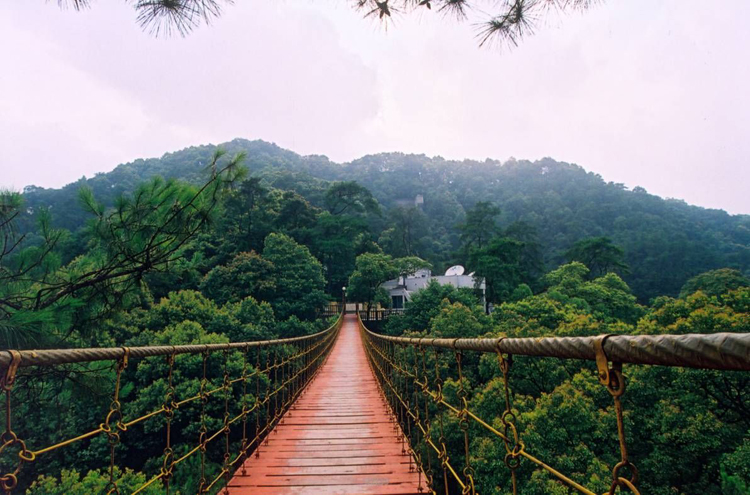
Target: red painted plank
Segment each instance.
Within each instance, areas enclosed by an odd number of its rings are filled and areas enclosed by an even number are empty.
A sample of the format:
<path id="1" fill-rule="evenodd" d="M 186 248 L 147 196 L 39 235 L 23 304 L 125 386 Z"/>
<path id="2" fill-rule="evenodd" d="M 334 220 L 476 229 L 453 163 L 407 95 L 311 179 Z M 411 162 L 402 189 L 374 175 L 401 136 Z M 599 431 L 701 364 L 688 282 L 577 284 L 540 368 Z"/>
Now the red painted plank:
<path id="1" fill-rule="evenodd" d="M 380 466 L 393 466 L 410 463 L 408 458 L 401 460 L 383 456 L 378 457 L 374 456 L 362 456 L 358 457 L 336 457 L 314 458 L 303 457 L 297 458 L 276 458 L 276 460 L 269 463 L 268 466 L 273 467 L 289 466 L 290 467 L 313 467 L 336 466 L 357 466 L 361 465 Z"/>
<path id="2" fill-rule="evenodd" d="M 287 494 L 316 495 L 323 495 L 376 494 L 380 495 L 395 494 L 405 495 L 403 494 L 424 495 L 424 491 L 420 492 L 418 484 L 397 484 L 376 486 L 365 484 L 355 484 L 351 485 L 342 485 L 321 487 L 311 486 L 296 486 L 284 487 L 283 491 L 279 491 L 279 487 L 251 487 L 233 488 L 229 491 L 234 495 L 270 495 L 282 493 Z"/>
<path id="3" fill-rule="evenodd" d="M 250 456 L 230 482 L 228 489 L 231 495 L 270 494 L 416 494 L 428 491 L 423 478 L 411 456 L 403 450 L 406 446 L 400 429 L 392 417 L 368 363 L 354 315 L 348 315 L 329 358 L 313 381 L 269 437 L 269 441 L 259 449 L 260 457 Z"/>

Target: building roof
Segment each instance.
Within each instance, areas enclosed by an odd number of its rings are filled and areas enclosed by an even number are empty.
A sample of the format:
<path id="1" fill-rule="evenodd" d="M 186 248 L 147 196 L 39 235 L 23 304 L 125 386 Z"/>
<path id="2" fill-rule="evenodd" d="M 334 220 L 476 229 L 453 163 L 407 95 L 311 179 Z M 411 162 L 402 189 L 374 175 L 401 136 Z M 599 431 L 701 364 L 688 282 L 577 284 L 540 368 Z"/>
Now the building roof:
<path id="1" fill-rule="evenodd" d="M 381 284 L 381 287 L 389 291 L 390 295 L 405 295 L 408 299 L 410 294 L 426 287 L 431 281 L 435 281 L 441 285 L 451 285 L 457 288 L 469 288 L 471 289 L 478 288 L 483 291 L 486 287 L 483 278 L 477 287 L 476 279 L 473 275 L 432 276 L 429 270 L 421 270 L 414 275 L 393 279 Z"/>

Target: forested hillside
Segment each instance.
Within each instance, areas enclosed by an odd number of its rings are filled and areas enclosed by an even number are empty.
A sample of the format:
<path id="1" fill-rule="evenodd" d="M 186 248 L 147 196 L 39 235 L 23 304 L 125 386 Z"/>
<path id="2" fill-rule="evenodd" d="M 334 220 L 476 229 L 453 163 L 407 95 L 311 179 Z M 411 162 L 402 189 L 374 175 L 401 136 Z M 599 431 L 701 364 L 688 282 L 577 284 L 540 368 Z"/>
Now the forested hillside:
<path id="1" fill-rule="evenodd" d="M 169 346 L 253 341 L 310 335 L 331 323 L 321 317 L 328 302 L 338 300 L 345 285 L 347 298 L 366 305 L 391 303 L 381 283 L 431 265 L 436 270 L 459 261 L 486 281 L 486 300 L 494 305 L 491 315 L 474 289 L 431 284 L 407 301 L 403 315 L 391 317 L 381 328 L 387 334 L 454 338 L 572 336 L 750 332 L 749 218 L 690 206 L 610 184 L 576 166 L 554 162 L 455 162 L 398 154 L 373 155 L 349 164 L 335 164 L 322 157 L 302 157 L 264 142 L 235 141 L 222 150 L 206 146 L 129 164 L 55 191 L 29 187 L 22 193 L 0 192 L 0 349 Z M 746 373 L 647 366 L 627 367 L 628 390 L 623 399 L 630 451 L 641 476 L 642 494 L 746 494 L 750 483 L 750 397 Z M 25 369 L 4 409 L 13 416 L 13 434 L 36 447 L 75 438 L 100 423 L 112 403 L 112 382 L 122 378 L 118 407 L 125 418 L 151 417 L 149 411 L 167 411 L 175 397 L 185 400 L 222 379 L 219 361 L 185 354 L 177 386 L 172 387 L 168 362 L 141 360 L 119 371 L 95 362 Z M 599 385 L 592 362 L 517 357 L 508 382 L 514 396 L 518 430 L 527 446 L 584 485 L 602 486 L 619 460 L 609 392 Z M 114 478 L 123 493 L 131 493 L 162 470 L 166 457 L 160 424 L 156 421 L 130 426 L 116 447 L 119 471 L 103 469 L 116 450 L 102 434 L 44 454 L 44 462 L 24 463 L 19 487 L 31 494 L 103 493 Z M 503 378 L 494 355 L 466 357 L 461 380 L 455 362 L 442 358 L 443 394 L 455 403 L 459 383 L 468 405 L 490 424 L 501 425 Z M 174 467 L 174 489 L 195 494 L 204 481 L 198 472 L 221 477 L 225 452 L 217 442 L 206 447 L 199 466 L 194 440 L 200 436 L 194 419 L 182 408 L 173 421 L 174 454 L 190 460 Z M 506 446 L 472 430 L 471 459 L 480 493 L 510 493 L 510 476 L 503 462 Z M 567 494 L 571 492 L 526 461 L 518 469 L 524 495 Z M 452 412 L 430 413 L 447 424 L 446 456 L 460 460 L 467 446 Z M 211 431 L 217 431 L 230 401 L 227 393 L 223 403 L 207 401 Z M 224 367 L 240 374 L 245 365 L 226 359 Z M 154 483 L 144 493 L 167 493 Z M 228 442 L 241 442 L 237 427 Z"/>
<path id="2" fill-rule="evenodd" d="M 349 163 L 337 164 L 322 156 L 302 156 L 266 142 L 237 139 L 221 146 L 231 154 L 247 152 L 245 163 L 251 176 L 260 179 L 259 186 L 298 193 L 313 211 L 306 224 L 292 227 L 292 236 L 299 242 L 315 244 L 315 235 L 329 236 L 341 228 L 364 235 L 393 256 L 418 256 L 429 261 L 438 272 L 453 263 L 471 264 L 461 238 L 467 211 L 480 202 L 490 202 L 500 210 L 494 217 L 499 229 L 522 228 L 524 240 L 537 242 L 544 265 L 538 272 L 560 265 L 576 242 L 588 238 L 605 236 L 624 251 L 624 260 L 629 268 L 621 273 L 642 303 L 660 295 L 675 295 L 691 276 L 713 269 L 731 267 L 747 274 L 750 270 L 750 217 L 692 206 L 677 200 L 664 200 L 637 187 L 630 191 L 620 184 L 610 183 L 578 166 L 546 159 L 535 162 L 512 159 L 504 163 L 492 160 L 460 162 L 398 153 L 370 155 Z M 114 171 L 79 180 L 61 189 L 25 188 L 24 195 L 28 213 L 50 206 L 54 225 L 74 231 L 83 226 L 86 218 L 79 207 L 78 191 L 83 184 L 91 188 L 98 200 L 109 206 L 120 193 L 132 191 L 141 182 L 156 175 L 199 183 L 216 147 L 202 146 L 118 166 Z M 368 211 L 353 224 L 315 215 L 314 209 L 326 210 L 326 192 L 333 181 L 355 181 L 369 191 L 382 208 Z M 343 283 L 352 267 L 354 253 L 341 253 L 350 260 L 331 286 Z M 334 256 L 330 246 L 319 246 L 319 257 Z M 31 214 L 21 228 L 32 230 Z"/>
<path id="3" fill-rule="evenodd" d="M 543 0 L 358 0 L 341 10 L 340 2 L 261 2 L 226 0 L 60 0 L 49 2 L 5 2 L 0 9 L 0 44 L 10 47 L 0 87 L 0 228 L 0 489 L 4 495 L 256 495 L 270 494 L 533 495 L 750 495 L 750 204 L 747 200 L 750 114 L 750 58 L 740 55 L 747 43 L 750 2 Z M 200 145 L 212 136 L 263 136 L 349 161 L 299 153 L 259 139 Z M 652 194 L 638 184 L 727 209 L 738 215 Z M 481 52 L 460 41 L 470 24 Z M 169 149 L 179 136 L 194 136 L 193 147 Z M 391 149 L 440 152 L 460 159 L 395 152 Z M 512 148 L 540 160 L 505 159 Z M 164 155 L 135 159 L 139 149 Z M 500 143 L 509 148 L 485 159 Z"/>

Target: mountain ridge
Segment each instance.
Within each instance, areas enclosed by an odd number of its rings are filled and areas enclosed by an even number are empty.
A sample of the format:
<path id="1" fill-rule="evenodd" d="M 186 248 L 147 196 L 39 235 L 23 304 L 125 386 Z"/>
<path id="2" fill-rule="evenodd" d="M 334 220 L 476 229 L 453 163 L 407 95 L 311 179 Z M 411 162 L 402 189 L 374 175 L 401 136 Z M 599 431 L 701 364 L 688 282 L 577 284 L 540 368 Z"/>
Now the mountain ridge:
<path id="1" fill-rule="evenodd" d="M 88 179 L 82 178 L 59 189 L 28 186 L 23 190 L 29 214 L 44 206 L 51 208 L 55 224 L 73 231 L 83 227 L 85 220 L 78 205 L 77 191 L 82 184 L 91 187 L 96 197 L 105 204 L 111 204 L 117 195 L 131 191 L 139 183 L 155 175 L 197 183 L 205 177 L 205 167 L 214 151 L 220 146 L 229 154 L 247 152 L 246 164 L 251 175 L 260 177 L 266 186 L 298 193 L 314 206 L 323 208 L 325 190 L 332 181 L 355 181 L 369 189 L 385 211 L 384 217 L 369 220 L 374 240 L 390 246 L 394 254 L 404 254 L 392 238 L 391 231 L 402 221 L 397 212 L 420 194 L 424 202 L 416 211 L 413 248 L 416 254 L 428 259 L 439 269 L 449 263 L 462 261 L 455 254 L 460 242 L 456 226 L 462 222 L 467 210 L 480 201 L 493 202 L 500 207 L 499 224 L 505 227 L 519 221 L 531 225 L 536 232 L 548 267 L 563 262 L 565 251 L 576 241 L 586 237 L 607 236 L 624 248 L 633 272 L 626 279 L 642 301 L 663 294 L 676 295 L 686 278 L 711 269 L 729 267 L 750 273 L 750 215 L 730 214 L 723 210 L 691 205 L 682 200 L 661 198 L 638 186 L 630 190 L 622 184 L 610 182 L 578 165 L 545 158 L 538 160 L 454 160 L 398 152 L 370 154 L 349 162 L 337 163 L 322 155 L 301 155 L 270 142 L 238 138 L 220 145 L 201 145 L 163 154 L 160 158 L 137 159 Z M 27 215 L 26 230 L 31 230 L 31 215 Z"/>
<path id="2" fill-rule="evenodd" d="M 113 169 L 107 172 L 96 172 L 92 178 L 84 176 L 60 187 L 43 187 L 30 184 L 23 188 L 23 193 L 32 193 L 38 191 L 51 191 L 64 189 L 73 186 L 78 186 L 102 175 L 117 173 L 120 168 L 127 168 L 145 165 L 152 161 L 161 161 L 181 156 L 184 153 L 196 150 L 213 150 L 220 148 L 230 151 L 240 148 L 244 150 L 249 143 L 254 149 L 257 144 L 288 155 L 293 156 L 302 161 L 319 161 L 328 163 L 334 166 L 345 166 L 355 164 L 369 158 L 387 156 L 394 156 L 415 157 L 429 160 L 456 163 L 489 163 L 501 166 L 510 162 L 533 163 L 550 160 L 575 167 L 579 167 L 582 171 L 600 178 L 605 184 L 620 186 L 626 190 L 645 192 L 664 201 L 678 203 L 694 208 L 725 213 L 729 216 L 749 217 L 750 213 L 730 213 L 723 209 L 689 203 L 683 199 L 675 197 L 667 197 L 647 192 L 642 186 L 635 186 L 631 188 L 621 183 L 606 180 L 601 174 L 589 171 L 584 167 L 575 163 L 559 162 L 552 157 L 546 156 L 535 161 L 511 157 L 505 161 L 488 157 L 483 160 L 475 159 L 447 159 L 439 155 L 429 155 L 422 153 L 409 153 L 397 151 L 370 153 L 348 161 L 337 162 L 330 159 L 324 154 L 301 154 L 289 149 L 281 147 L 275 143 L 259 139 L 252 140 L 244 138 L 236 138 L 232 140 L 218 144 L 211 143 L 189 146 L 177 150 L 164 152 L 160 157 L 138 158 L 131 161 L 119 164 Z M 155 170 L 154 175 L 159 173 Z"/>

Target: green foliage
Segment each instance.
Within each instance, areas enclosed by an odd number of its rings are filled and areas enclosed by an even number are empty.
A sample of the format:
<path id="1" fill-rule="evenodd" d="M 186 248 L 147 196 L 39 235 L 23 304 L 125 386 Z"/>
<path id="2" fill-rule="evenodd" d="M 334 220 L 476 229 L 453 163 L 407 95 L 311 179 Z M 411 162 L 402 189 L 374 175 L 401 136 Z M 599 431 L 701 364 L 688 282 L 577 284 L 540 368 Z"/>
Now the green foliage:
<path id="1" fill-rule="evenodd" d="M 208 326 L 216 314 L 218 310 L 216 303 L 206 298 L 196 291 L 179 291 L 170 294 L 167 298 L 162 299 L 159 303 L 149 310 L 146 324 L 149 329 L 162 329 L 171 324 L 175 324 L 185 321 L 191 321 L 196 322 L 203 326 Z"/>
<path id="2" fill-rule="evenodd" d="M 738 270 L 724 268 L 707 272 L 696 276 L 687 281 L 680 291 L 679 297 L 684 298 L 698 291 L 701 291 L 710 296 L 718 296 L 734 289 L 750 286 L 750 279 L 742 275 Z"/>
<path id="3" fill-rule="evenodd" d="M 119 343 L 139 341 L 141 345 L 149 345 L 151 334 L 184 322 L 194 322 L 211 333 L 225 336 L 232 342 L 241 342 L 276 338 L 276 323 L 271 306 L 266 302 L 259 303 L 250 296 L 241 301 L 220 306 L 196 291 L 186 290 L 171 293 L 149 309 L 136 308 L 108 322 L 107 331 L 109 338 Z M 103 344 L 113 345 L 113 342 L 104 341 Z"/>
<path id="4" fill-rule="evenodd" d="M 722 490 L 725 495 L 745 495 L 750 493 L 750 438 L 746 437 L 741 445 L 739 445 L 735 451 L 723 455 L 721 463 L 721 472 Z"/>
<path id="5" fill-rule="evenodd" d="M 242 182 L 238 164 L 209 145 L 126 165 L 58 191 L 33 188 L 0 196 L 0 341 L 3 347 L 176 345 L 250 341 L 309 334 L 321 329 L 315 314 L 347 284 L 350 301 L 389 303 L 381 283 L 423 268 L 462 263 L 486 279 L 489 300 L 497 303 L 491 316 L 485 315 L 474 290 L 430 284 L 407 301 L 403 316 L 390 318 L 384 332 L 453 338 L 485 336 L 527 337 L 681 333 L 750 332 L 750 291 L 745 275 L 750 267 L 750 220 L 696 208 L 607 183 L 575 166 L 547 160 L 536 162 L 457 162 L 398 154 L 371 156 L 340 166 L 322 157 L 302 157 L 263 142 L 235 141 L 226 145 L 230 153 L 247 152 L 251 178 Z M 624 401 L 629 448 L 641 472 L 643 494 L 747 492 L 748 381 L 742 374 L 629 366 Z M 597 383 L 592 363 L 515 357 L 510 375 L 516 418 L 529 451 L 586 485 L 605 486 L 618 456 L 610 395 Z M 113 371 L 90 365 L 62 367 L 54 374 L 25 377 L 15 391 L 20 436 L 45 446 L 100 424 L 111 400 Z M 108 474 L 99 470 L 109 454 L 106 438 L 94 438 L 25 468 L 42 494 L 97 491 Z M 464 382 L 473 411 L 500 429 L 504 387 L 496 356 L 465 353 Z M 138 360 L 125 371 L 121 402 L 128 418 L 160 407 L 166 390 L 164 360 Z M 116 455 L 130 471 L 118 474 L 126 487 L 161 467 L 163 423 L 132 427 Z M 471 445 L 480 493 L 505 493 L 510 480 L 504 465 L 505 446 L 471 428 Z M 200 389 L 201 356 L 185 355 L 176 360 L 177 397 L 193 395 Z M 519 470 L 524 494 L 569 493 L 559 484 L 525 460 Z M 447 400 L 459 400 L 455 361 L 446 352 L 438 361 Z M 189 444 L 200 436 L 188 407 L 175 413 L 175 440 Z M 451 459 L 462 459 L 463 440 L 453 415 L 445 415 Z M 179 466 L 183 493 L 195 493 L 197 464 L 190 459 Z M 224 362 L 214 357 L 207 362 L 212 385 L 217 385 Z M 212 430 L 220 427 L 221 405 L 211 403 Z M 234 375 L 243 367 L 240 356 L 233 356 L 227 364 Z M 545 266 L 557 266 L 567 255 L 576 260 L 544 274 Z M 90 222 L 83 228 L 80 204 L 89 212 Z M 221 452 L 208 451 L 209 458 L 220 463 Z"/>
<path id="6" fill-rule="evenodd" d="M 642 307 L 638 305 L 627 284 L 614 273 L 608 273 L 602 277 L 588 281 L 589 270 L 582 263 L 574 262 L 563 266 L 546 275 L 545 279 L 549 286 L 546 296 L 564 303 L 572 305 L 591 314 L 604 321 L 612 322 L 618 320 L 634 325 L 643 313 Z"/>
<path id="7" fill-rule="evenodd" d="M 332 215 L 340 215 L 344 213 L 371 213 L 380 214 L 380 209 L 378 204 L 368 189 L 358 184 L 354 181 L 346 181 L 332 184 L 325 194 L 325 203 L 327 208 Z"/>
<path id="8" fill-rule="evenodd" d="M 231 341 L 235 342 L 259 340 L 269 340 L 279 335 L 275 329 L 276 323 L 272 308 L 269 303 L 265 302 L 258 303 L 253 297 L 247 297 L 238 303 L 228 304 L 224 307 L 231 316 L 241 323 L 243 331 L 242 334 L 237 336 L 229 334 Z"/>
<path id="9" fill-rule="evenodd" d="M 394 265 L 398 273 L 398 276 L 403 277 L 413 275 L 418 271 L 424 269 L 431 269 L 432 267 L 430 263 L 415 256 L 407 256 L 409 257 L 400 258 L 393 260 Z"/>
<path id="10" fill-rule="evenodd" d="M 530 287 L 526 284 L 519 284 L 513 291 L 510 297 L 510 301 L 515 302 L 520 301 L 529 297 L 533 296 L 533 293 Z"/>
<path id="11" fill-rule="evenodd" d="M 624 251 L 619 247 L 614 245 L 611 239 L 604 237 L 596 237 L 581 240 L 575 243 L 573 247 L 566 252 L 565 256 L 569 262 L 577 261 L 582 263 L 588 267 L 592 276 L 598 277 L 610 272 L 616 272 L 622 274 L 626 274 L 630 271 L 627 265 L 624 261 Z"/>
<path id="12" fill-rule="evenodd" d="M 13 220 L 17 217 L 23 204 L 23 196 L 19 193 L 15 191 L 4 189 L 0 189 L 0 232 L 4 233 L 11 230 Z M 10 246 L 6 245 L 11 240 L 6 237 L 4 240 L 3 249 L 4 254 Z"/>
<path id="13" fill-rule="evenodd" d="M 300 320 L 297 316 L 293 315 L 290 318 L 284 321 L 280 321 L 275 327 L 280 338 L 289 338 L 310 335 L 321 330 L 321 328 L 313 322 L 308 322 Z"/>
<path id="14" fill-rule="evenodd" d="M 505 231 L 504 236 L 522 243 L 523 247 L 519 261 L 520 269 L 528 283 L 532 287 L 537 288 L 540 277 L 545 273 L 545 265 L 541 245 L 539 241 L 537 229 L 529 223 L 522 221 L 512 223 Z"/>
<path id="15" fill-rule="evenodd" d="M 303 319 L 312 319 L 328 300 L 324 291 L 325 281 L 321 263 L 313 257 L 308 248 L 299 244 L 287 235 L 272 233 L 266 239 L 262 257 L 273 265 L 271 276 L 275 283 L 275 289 L 267 300 L 273 307 L 278 319 L 286 319 L 293 315 Z"/>
<path id="16" fill-rule="evenodd" d="M 222 244 L 230 244 L 226 248 L 222 246 L 222 250 L 230 249 L 239 252 L 261 251 L 265 237 L 271 232 L 275 212 L 279 208 L 274 203 L 273 198 L 269 196 L 269 190 L 261 184 L 260 177 L 251 177 L 230 194 L 225 203 L 226 214 L 220 223 L 219 227 L 223 234 Z"/>
<path id="17" fill-rule="evenodd" d="M 253 252 L 243 252 L 238 254 L 226 265 L 219 265 L 210 270 L 200 284 L 200 289 L 206 296 L 220 304 L 227 302 L 235 302 L 247 296 L 253 296 L 260 299 L 265 299 L 276 291 L 276 283 L 273 277 L 275 266 L 269 260 L 265 259 Z"/>
<path id="18" fill-rule="evenodd" d="M 430 327 L 432 336 L 443 338 L 471 338 L 478 337 L 485 333 L 489 319 L 481 308 L 477 306 L 469 307 L 464 305 L 459 302 L 450 303 L 449 299 L 444 299 L 441 303 L 440 311 L 436 316 L 431 319 Z"/>
<path id="19" fill-rule="evenodd" d="M 708 297 L 700 291 L 684 299 L 674 299 L 666 297 L 659 298 L 655 301 L 652 310 L 639 322 L 636 332 L 644 334 L 662 333 L 677 334 L 700 333 L 735 332 L 750 332 L 750 321 L 746 318 L 750 310 L 750 288 L 740 288 L 725 294 L 720 298 L 716 296 Z"/>
<path id="20" fill-rule="evenodd" d="M 426 257 L 432 250 L 429 230 L 427 229 L 428 221 L 422 210 L 416 207 L 408 207 L 398 206 L 388 211 L 388 218 L 390 227 L 382 231 L 378 241 L 384 247 L 385 251 L 397 257 L 406 257 L 415 256 Z"/>
<path id="21" fill-rule="evenodd" d="M 465 307 L 471 308 L 474 313 L 482 309 L 478 299 L 470 289 L 458 289 L 451 285 L 442 285 L 433 280 L 423 289 L 413 294 L 410 300 L 406 303 L 403 315 L 396 317 L 391 317 L 387 322 L 384 329 L 387 334 L 399 335 L 407 331 L 424 331 L 431 328 L 433 320 L 438 316 L 445 301 L 452 305 L 458 303 Z"/>
<path id="22" fill-rule="evenodd" d="M 476 276 L 484 279 L 486 286 L 486 295 L 488 302 L 498 303 L 509 299 L 513 291 L 519 284 L 529 281 L 529 276 L 521 270 L 521 255 L 523 248 L 523 243 L 509 238 L 498 237 L 493 239 L 486 247 L 472 250 L 469 262 L 469 268 L 476 273 Z"/>
<path id="23" fill-rule="evenodd" d="M 92 331 L 95 325 L 117 311 L 148 297 L 142 281 L 149 272 L 160 271 L 182 258 L 183 251 L 199 234 L 211 226 L 226 191 L 245 175 L 240 164 L 244 156 L 242 152 L 222 163 L 223 151 L 217 150 L 209 162 L 210 177 L 198 187 L 174 180 L 155 178 L 134 188 L 132 193 L 115 196 L 111 208 L 97 201 L 91 189 L 84 186 L 78 190 L 79 203 L 91 216 L 87 227 L 85 252 L 63 265 L 59 249 L 67 236 L 67 232 L 52 227 L 52 220 L 48 210 L 43 208 L 37 212 L 38 229 L 36 241 L 32 243 L 16 227 L 15 220 L 20 217 L 20 204 L 14 195 L 5 193 L 3 203 L 6 233 L 3 250 L 0 254 L 0 326 L 4 331 L 0 336 L 3 347 L 38 346 L 53 345 L 71 339 L 92 343 L 97 339 Z M 29 331 L 28 325 L 35 325 L 42 331 Z"/>
<path id="24" fill-rule="evenodd" d="M 220 307 L 193 290 L 173 293 L 149 309 L 134 309 L 121 315 L 100 330 L 103 345 L 139 346 L 154 345 L 210 344 L 275 338 L 275 327 L 270 305 L 259 303 L 250 298 Z M 101 423 L 109 407 L 114 377 L 113 369 L 100 363 L 58 369 L 58 374 L 26 377 L 15 390 L 15 414 L 24 420 L 16 424 L 19 432 L 39 445 L 50 445 L 64 438 L 73 437 Z M 89 473 L 81 480 L 76 473 L 63 475 L 58 482 L 50 478 L 40 479 L 33 493 L 100 493 L 96 488 L 103 478 L 98 473 L 88 471 L 105 465 L 109 452 L 106 436 L 97 436 L 91 440 L 79 442 L 45 457 L 45 463 L 30 466 L 26 476 L 38 473 L 59 476 L 60 471 L 75 466 L 78 472 Z M 124 372 L 120 397 L 124 417 L 131 419 L 161 408 L 167 389 L 167 365 L 164 359 L 134 359 Z M 118 465 L 150 476 L 162 466 L 164 419 L 159 416 L 127 429 L 117 450 Z M 174 376 L 177 400 L 196 395 L 200 387 L 202 356 L 185 354 L 176 357 Z M 183 455 L 199 436 L 195 407 L 187 406 L 177 410 L 173 423 L 172 438 L 178 455 Z M 210 388 L 220 385 L 225 363 L 221 353 L 209 357 L 207 373 Z M 211 432 L 220 428 L 223 415 L 223 400 L 210 400 L 207 405 Z M 234 353 L 226 364 L 231 376 L 239 376 L 243 367 L 242 356 Z M 195 493 L 188 471 L 176 477 L 178 489 L 184 493 Z M 144 476 L 127 471 L 121 488 L 127 494 Z M 216 459 L 216 445 L 209 449 L 209 461 Z M 237 404 L 240 397 L 233 397 L 233 404 Z M 76 491 L 81 486 L 87 490 Z"/>
<path id="25" fill-rule="evenodd" d="M 106 493 L 109 487 L 109 473 L 102 470 L 91 470 L 83 477 L 76 469 L 63 469 L 59 479 L 49 476 L 40 476 L 30 487 L 26 492 L 27 495 L 60 495 Z M 131 493 L 147 481 L 146 475 L 142 473 L 137 473 L 128 468 L 123 472 L 116 466 L 114 472 L 114 478 L 121 493 Z M 159 495 L 165 492 L 159 484 L 148 487 L 140 493 L 147 495 Z"/>
<path id="26" fill-rule="evenodd" d="M 394 259 L 390 256 L 382 253 L 363 253 L 356 258 L 356 267 L 349 280 L 347 291 L 347 296 L 350 301 L 365 303 L 369 309 L 374 302 L 386 307 L 390 305 L 390 299 L 387 292 L 380 286 L 386 281 L 411 275 L 422 269 L 428 269 L 431 265 L 427 262 L 415 256 L 410 256 Z"/>
<path id="27" fill-rule="evenodd" d="M 392 259 L 389 255 L 372 253 L 366 253 L 358 256 L 356 260 L 356 267 L 350 278 L 347 288 L 347 298 L 352 301 L 367 303 L 368 309 L 375 299 L 381 284 L 388 280 L 396 277 L 399 272 Z"/>
<path id="28" fill-rule="evenodd" d="M 499 233 L 499 228 L 496 222 L 496 218 L 500 213 L 500 208 L 489 202 L 482 201 L 475 204 L 474 207 L 466 212 L 466 221 L 458 225 L 458 229 L 461 233 L 460 239 L 468 252 L 472 249 L 480 249 L 493 237 Z"/>
<path id="29" fill-rule="evenodd" d="M 529 289 L 538 285 L 538 279 L 543 272 L 544 264 L 535 228 L 524 222 L 515 222 L 502 232 L 495 223 L 494 217 L 500 213 L 499 209 L 487 203 L 478 203 L 473 210 L 467 211 L 467 224 L 458 227 L 462 230 L 463 251 L 467 253 L 469 270 L 475 272 L 476 276 L 484 280 L 486 287 L 486 298 L 488 303 L 499 303 L 513 298 L 514 291 L 521 283 Z"/>
<path id="30" fill-rule="evenodd" d="M 215 264 L 226 264 L 233 255 L 245 251 L 262 252 L 264 238 L 272 231 L 281 231 L 306 244 L 325 266 L 329 292 L 338 291 L 353 270 L 355 254 L 348 253 L 340 264 L 334 261 L 353 237 L 338 237 L 334 246 L 324 246 L 336 227 L 317 229 L 315 220 L 309 228 L 287 233 L 278 214 L 284 207 L 283 193 L 274 193 L 274 188 L 292 190 L 309 202 L 312 208 L 325 208 L 325 194 L 332 183 L 353 181 L 366 187 L 389 214 L 382 216 L 343 213 L 339 217 L 364 219 L 370 240 L 377 240 L 385 253 L 395 257 L 417 255 L 439 270 L 456 263 L 467 265 L 469 252 L 462 248 L 460 225 L 492 226 L 485 222 L 475 222 L 466 215 L 487 201 L 501 210 L 494 219 L 497 227 L 504 227 L 503 235 L 528 244 L 530 239 L 521 231 L 534 232 L 538 258 L 549 268 L 565 262 L 565 254 L 578 240 L 607 237 L 622 250 L 632 273 L 619 272 L 642 304 L 659 295 L 676 296 L 687 280 L 700 273 L 724 267 L 750 273 L 750 217 L 694 207 L 675 200 L 663 200 L 638 188 L 630 192 L 620 184 L 603 182 L 602 178 L 577 166 L 548 159 L 537 161 L 455 161 L 396 153 L 371 155 L 340 166 L 321 156 L 304 157 L 265 142 L 237 139 L 222 145 L 230 154 L 245 152 L 252 178 L 233 188 L 218 226 L 223 238 L 215 241 L 206 259 L 219 256 Z M 90 187 L 101 204 L 111 206 L 119 194 L 132 192 L 143 181 L 157 175 L 199 184 L 216 147 L 202 145 L 152 159 L 120 165 L 114 171 L 82 180 L 58 190 L 30 186 L 24 190 L 25 209 L 17 220 L 20 232 L 34 231 L 33 214 L 52 205 L 55 213 L 55 226 L 75 231 L 83 224 L 75 194 L 82 184 Z M 415 195 L 423 195 L 424 204 L 414 205 Z M 535 278 L 542 274 L 544 266 L 531 270 Z M 596 267 L 591 276 L 600 276 Z M 541 288 L 529 283 L 535 292 Z"/>
<path id="31" fill-rule="evenodd" d="M 526 286 L 513 301 L 497 306 L 490 319 L 469 306 L 440 299 L 440 293 L 456 291 L 433 283 L 408 301 L 404 316 L 388 321 L 386 332 L 398 335 L 408 330 L 412 335 L 457 338 L 490 335 L 513 337 L 578 336 L 624 333 L 673 333 L 750 332 L 750 288 L 741 287 L 713 297 L 700 292 L 682 299 L 658 298 L 649 309 L 638 305 L 625 282 L 612 272 L 590 281 L 588 268 L 576 262 L 561 266 L 544 277 L 548 288 L 534 296 Z M 746 493 L 748 483 L 747 454 L 750 404 L 746 392 L 750 382 L 746 374 L 705 370 L 641 366 L 629 366 L 626 370 L 627 390 L 623 398 L 629 455 L 640 471 L 640 492 L 661 495 L 676 493 Z M 514 356 L 509 376 L 517 426 L 528 451 L 586 487 L 607 489 L 613 467 L 620 459 L 611 395 L 599 384 L 592 363 Z M 464 374 L 472 411 L 503 432 L 504 385 L 495 354 L 486 354 L 473 363 L 471 353 L 464 353 Z M 505 447 L 502 441 L 480 429 L 470 429 L 472 461 L 479 492 L 488 493 L 509 493 L 510 476 L 503 462 Z M 518 471 L 520 494 L 569 493 L 570 491 L 531 462 L 522 462 Z M 455 366 L 447 359 L 440 367 L 444 382 L 443 393 L 449 403 L 458 404 Z M 446 435 L 450 459 L 463 459 L 463 438 Z M 457 429 L 454 415 L 445 413 L 446 429 Z"/>
<path id="32" fill-rule="evenodd" d="M 370 239 L 366 222 L 362 218 L 345 215 L 335 215 L 325 212 L 318 216 L 316 221 L 309 231 L 311 251 L 323 264 L 327 280 L 328 293 L 338 295 L 342 287 L 347 284 L 349 276 L 354 268 L 356 256 L 365 252 L 376 252 L 380 248 Z"/>

